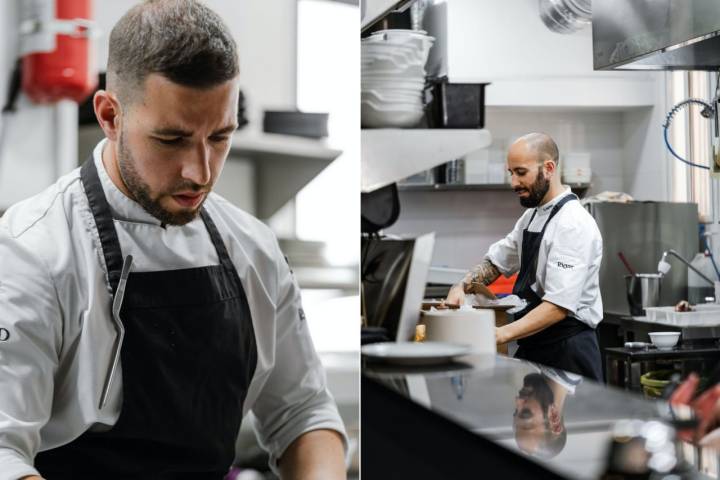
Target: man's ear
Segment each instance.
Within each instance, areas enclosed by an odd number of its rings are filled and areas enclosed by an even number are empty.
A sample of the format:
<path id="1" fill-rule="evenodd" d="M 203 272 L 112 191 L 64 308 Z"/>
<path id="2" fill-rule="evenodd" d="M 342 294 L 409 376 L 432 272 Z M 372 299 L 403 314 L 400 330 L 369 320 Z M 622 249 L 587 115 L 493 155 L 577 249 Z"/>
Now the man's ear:
<path id="1" fill-rule="evenodd" d="M 546 160 L 542 163 L 544 163 L 545 170 L 547 174 L 547 175 L 551 176 L 555 174 L 557 171 L 557 165 L 554 161 L 550 160 Z"/>
<path id="2" fill-rule="evenodd" d="M 100 126 L 109 140 L 113 141 L 117 141 L 121 126 L 120 122 L 121 118 L 121 110 L 119 102 L 114 94 L 105 90 L 99 90 L 94 94 L 93 101 L 93 105 L 96 117 Z"/>

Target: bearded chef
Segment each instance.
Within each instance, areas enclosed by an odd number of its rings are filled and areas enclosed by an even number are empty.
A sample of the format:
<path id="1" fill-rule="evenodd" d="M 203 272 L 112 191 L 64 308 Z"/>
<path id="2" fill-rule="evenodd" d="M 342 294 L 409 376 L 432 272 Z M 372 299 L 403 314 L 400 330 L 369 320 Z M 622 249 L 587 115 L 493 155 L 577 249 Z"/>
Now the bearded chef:
<path id="1" fill-rule="evenodd" d="M 322 366 L 311 342 L 298 287 L 270 229 L 212 191 L 230 149 L 231 137 L 237 126 L 239 71 L 236 44 L 218 14 L 195 0 L 157 0 L 139 3 L 121 18 L 110 34 L 106 90 L 96 92 L 93 103 L 96 116 L 105 136 L 84 164 L 38 195 L 11 207 L 0 221 L 0 451 L 0 480 L 43 477 L 55 480 L 94 478 L 153 479 L 223 479 L 236 457 L 236 441 L 243 416 L 252 411 L 259 439 L 271 454 L 271 467 L 283 478 L 345 478 L 343 425 L 325 382 Z"/>
<path id="2" fill-rule="evenodd" d="M 486 287 L 501 275 L 509 276 L 519 272 L 512 292 L 524 302 L 509 324 L 496 328 L 496 343 L 500 345 L 516 340 L 519 347 L 514 356 L 602 381 L 601 359 L 595 330 L 602 318 L 602 304 L 599 286 L 599 272 L 602 256 L 602 238 L 594 219 L 581 205 L 576 196 L 560 181 L 558 147 L 550 136 L 540 133 L 530 133 L 520 138 L 511 145 L 506 159 L 512 187 L 527 210 L 519 219 L 511 233 L 491 246 L 481 263 L 466 274 L 462 281 L 452 287 L 446 301 L 453 304 L 462 304 L 466 294 L 486 292 Z"/>

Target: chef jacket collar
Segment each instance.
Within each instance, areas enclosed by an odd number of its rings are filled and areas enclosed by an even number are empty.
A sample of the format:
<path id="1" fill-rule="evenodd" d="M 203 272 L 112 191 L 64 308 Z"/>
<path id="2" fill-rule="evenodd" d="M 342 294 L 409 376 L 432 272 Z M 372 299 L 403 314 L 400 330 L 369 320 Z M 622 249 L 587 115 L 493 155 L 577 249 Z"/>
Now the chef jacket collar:
<path id="1" fill-rule="evenodd" d="M 545 213 L 549 211 L 564 197 L 572 193 L 570 187 L 565 186 L 563 192 L 559 194 L 554 198 L 550 201 L 544 205 L 537 207 L 540 212 Z"/>
<path id="2" fill-rule="evenodd" d="M 93 156 L 100 180 L 114 219 L 117 220 L 138 223 L 143 223 L 162 226 L 161 221 L 150 214 L 138 203 L 127 196 L 118 188 L 109 176 L 102 161 L 102 154 L 103 150 L 107 144 L 107 139 L 102 139 L 95 148 L 93 152 Z"/>

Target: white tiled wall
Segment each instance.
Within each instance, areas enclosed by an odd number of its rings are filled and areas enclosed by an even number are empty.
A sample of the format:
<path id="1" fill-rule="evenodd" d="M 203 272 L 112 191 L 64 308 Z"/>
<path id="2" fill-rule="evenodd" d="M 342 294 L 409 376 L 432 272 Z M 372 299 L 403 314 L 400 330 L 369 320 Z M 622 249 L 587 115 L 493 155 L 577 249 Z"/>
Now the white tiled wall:
<path id="1" fill-rule="evenodd" d="M 527 133 L 537 131 L 549 134 L 557 143 L 560 151 L 562 168 L 564 155 L 569 152 L 589 152 L 591 156 L 591 163 L 593 174 L 591 194 L 608 190 L 619 191 L 624 189 L 623 181 L 624 131 L 623 112 L 615 111 L 586 111 L 503 108 L 488 108 L 486 114 L 487 118 L 486 127 L 491 131 L 493 138 L 492 149 L 499 149 L 504 153 L 515 139 Z"/>
<path id="2" fill-rule="evenodd" d="M 433 192 L 402 192 L 400 196 L 401 206 L 401 217 L 388 233 L 418 234 L 434 231 L 436 236 L 432 265 L 465 269 L 482 259 L 489 245 L 509 232 L 523 211 L 514 194 L 508 187 L 508 191 L 466 192 L 437 191 Z"/>
<path id="3" fill-rule="evenodd" d="M 531 131 L 542 131 L 552 136 L 558 144 L 561 156 L 568 152 L 590 152 L 593 173 L 592 187 L 587 194 L 591 195 L 605 191 L 625 191 L 640 200 L 665 200 L 662 145 L 657 146 L 658 164 L 644 165 L 639 162 L 640 157 L 648 157 L 643 149 L 656 147 L 647 145 L 646 133 L 654 117 L 654 108 L 640 108 L 628 111 L 581 110 L 552 110 L 533 108 L 495 108 L 486 109 L 486 126 L 494 138 L 489 158 L 504 156 L 508 146 L 516 138 Z M 492 243 L 510 232 L 523 210 L 508 184 L 508 191 L 458 191 L 401 192 L 401 215 L 396 224 L 389 229 L 388 233 L 416 235 L 432 231 L 436 231 L 436 243 L 432 265 L 466 269 L 480 260 Z"/>

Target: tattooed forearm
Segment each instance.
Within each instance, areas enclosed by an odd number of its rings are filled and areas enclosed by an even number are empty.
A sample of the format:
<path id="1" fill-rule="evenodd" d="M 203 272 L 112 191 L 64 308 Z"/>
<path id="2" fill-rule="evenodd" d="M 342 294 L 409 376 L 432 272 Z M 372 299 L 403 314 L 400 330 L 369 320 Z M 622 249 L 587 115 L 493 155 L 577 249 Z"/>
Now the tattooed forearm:
<path id="1" fill-rule="evenodd" d="M 499 271 L 491 261 L 486 258 L 467 273 L 463 280 L 463 288 L 466 293 L 475 293 L 475 285 L 482 285 L 487 286 L 501 275 Z"/>

